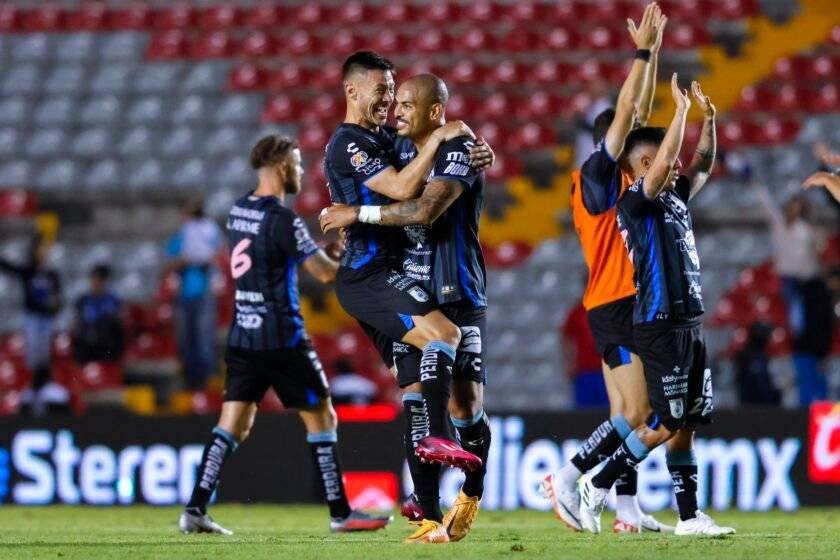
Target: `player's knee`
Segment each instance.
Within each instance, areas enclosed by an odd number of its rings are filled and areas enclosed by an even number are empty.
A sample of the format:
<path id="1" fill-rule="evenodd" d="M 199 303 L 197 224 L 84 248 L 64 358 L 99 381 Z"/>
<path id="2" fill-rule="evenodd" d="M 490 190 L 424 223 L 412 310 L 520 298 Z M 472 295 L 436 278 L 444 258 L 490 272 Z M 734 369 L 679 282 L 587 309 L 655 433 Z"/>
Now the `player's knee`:
<path id="1" fill-rule="evenodd" d="M 641 407 L 636 404 L 630 403 L 624 403 L 621 413 L 630 425 L 634 427 L 642 425 L 650 415 L 651 411 L 649 407 Z"/>
<path id="2" fill-rule="evenodd" d="M 432 339 L 441 341 L 457 349 L 460 343 L 461 337 L 461 332 L 459 328 L 452 323 L 448 321 L 436 327 Z"/>
<path id="3" fill-rule="evenodd" d="M 322 426 L 323 424 L 324 431 L 336 431 L 338 424 L 338 420 L 336 412 L 334 408 L 331 404 L 327 403 L 327 404 L 322 410 L 320 416 Z"/>

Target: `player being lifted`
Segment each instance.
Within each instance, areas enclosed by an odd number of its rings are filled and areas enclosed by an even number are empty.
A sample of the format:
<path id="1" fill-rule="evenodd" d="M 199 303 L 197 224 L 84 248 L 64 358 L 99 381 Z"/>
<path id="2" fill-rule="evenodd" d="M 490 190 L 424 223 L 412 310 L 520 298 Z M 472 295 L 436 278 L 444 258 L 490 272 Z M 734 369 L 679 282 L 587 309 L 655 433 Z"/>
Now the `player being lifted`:
<path id="1" fill-rule="evenodd" d="M 676 111 L 668 129 L 645 127 L 630 132 L 621 161 L 634 180 L 618 201 L 618 224 L 634 265 L 637 293 L 633 316 L 635 343 L 644 367 L 652 413 L 645 424 L 630 433 L 597 474 L 584 477 L 581 487 L 580 523 L 590 532 L 600 533 L 600 518 L 610 487 L 624 474 L 633 470 L 656 447 L 664 443 L 667 449 L 667 465 L 672 477 L 680 519 L 674 534 L 719 536 L 734 533 L 734 529 L 720 526 L 699 509 L 696 495 L 698 471 L 693 449 L 695 425 L 710 422 L 713 408 L 712 383 L 700 318 L 703 308 L 699 259 L 695 243 L 692 219 L 687 205 L 707 181 L 716 156 L 715 109 L 696 81 L 691 84 L 692 94 L 705 116 L 697 150 L 685 174 L 681 174 L 680 154 L 686 118 L 691 102 L 687 92 L 680 90 L 674 73 L 671 84 Z"/>
<path id="2" fill-rule="evenodd" d="M 235 282 L 235 317 L 229 332 L 226 353 L 227 372 L 221 416 L 203 452 L 193 493 L 179 521 L 179 527 L 184 533 L 199 532 L 232 534 L 207 516 L 207 506 L 218 485 L 224 462 L 247 437 L 255 420 L 258 404 L 271 386 L 286 407 L 297 408 L 307 431 L 307 439 L 330 512 L 330 530 L 336 532 L 374 530 L 386 526 L 391 519 L 351 510 L 343 487 L 342 472 L 337 451 L 337 418 L 330 399 L 326 376 L 305 331 L 298 301 L 297 270 L 299 265 L 320 281 L 330 283 L 334 278 L 339 264 L 316 246 L 302 220 L 283 204 L 285 195 L 299 193 L 302 173 L 300 152 L 295 142 L 285 137 L 272 135 L 263 138 L 254 146 L 250 158 L 259 180 L 256 189 L 238 200 L 230 211 L 227 223 L 231 253 L 231 273 Z"/>
<path id="3" fill-rule="evenodd" d="M 633 339 L 633 308 L 636 291 L 633 280 L 633 269 L 616 224 L 616 200 L 631 182 L 617 163 L 624 149 L 625 141 L 633 126 L 637 106 L 639 123 L 646 124 L 650 113 L 655 88 L 657 59 L 667 19 L 654 2 L 646 7 L 638 28 L 632 20 L 628 20 L 628 29 L 637 49 L 633 65 L 620 91 L 615 110 L 609 108 L 596 118 L 593 138 L 596 148 L 573 177 L 571 205 L 574 222 L 589 271 L 589 276 L 583 302 L 600 356 L 611 409 L 611 418 L 596 428 L 571 460 L 558 471 L 547 476 L 543 483 L 543 490 L 552 503 L 556 515 L 574 530 L 582 530 L 579 518 L 580 498 L 577 489 L 578 479 L 613 453 L 633 428 L 642 424 L 650 412 L 643 369 Z M 661 523 L 641 511 L 636 497 L 638 473 L 629 470 L 616 481 L 617 513 L 613 528 L 616 533 L 647 531 L 673 531 L 673 527 Z"/>
<path id="4" fill-rule="evenodd" d="M 486 319 L 485 268 L 477 231 L 484 193 L 484 176 L 470 165 L 469 152 L 474 143 L 470 136 L 462 136 L 446 142 L 439 147 L 433 168 L 420 198 L 373 208 L 335 205 L 322 212 L 321 224 L 324 231 L 353 225 L 365 214 L 378 216 L 372 223 L 383 226 L 405 226 L 411 241 L 403 256 L 403 273 L 416 281 L 434 297 L 444 315 L 461 329 L 462 336 L 453 373 L 453 394 L 448 408 L 462 446 L 486 462 L 491 440 L 490 426 L 483 409 L 483 386 L 487 379 L 483 359 Z M 486 467 L 467 473 L 463 487 L 454 505 L 444 518 L 439 505 L 440 465 L 420 465 L 414 457 L 414 446 L 424 423 L 421 390 L 421 357 L 418 351 L 398 342 L 395 346 L 397 372 L 407 419 L 406 450 L 421 514 L 416 532 L 408 538 L 408 542 L 442 542 L 462 540 L 470 530 L 480 505 Z M 396 96 L 397 150 L 409 160 L 429 143 L 432 134 L 445 124 L 445 109 L 449 94 L 445 83 L 436 76 L 426 74 L 412 77 L 400 86 Z"/>
<path id="5" fill-rule="evenodd" d="M 355 318 L 375 341 L 386 339 L 403 342 L 422 351 L 421 389 L 428 420 L 428 435 L 417 442 L 415 452 L 422 459 L 471 470 L 481 467 L 481 460 L 447 437 L 446 408 L 450 393 L 451 372 L 461 338 L 461 330 L 440 312 L 427 291 L 415 280 L 402 272 L 403 250 L 407 240 L 403 230 L 377 226 L 379 206 L 416 197 L 433 166 L 438 149 L 443 143 L 463 135 L 473 135 L 461 121 L 449 123 L 435 130 L 413 160 L 399 170 L 401 154 L 396 154 L 394 131 L 385 125 L 394 96 L 393 64 L 376 53 L 362 51 L 350 56 L 343 65 L 343 83 L 347 109 L 345 120 L 335 131 L 326 148 L 325 171 L 333 204 L 365 205 L 358 222 L 346 228 L 346 250 L 336 277 L 336 293 L 343 308 Z"/>

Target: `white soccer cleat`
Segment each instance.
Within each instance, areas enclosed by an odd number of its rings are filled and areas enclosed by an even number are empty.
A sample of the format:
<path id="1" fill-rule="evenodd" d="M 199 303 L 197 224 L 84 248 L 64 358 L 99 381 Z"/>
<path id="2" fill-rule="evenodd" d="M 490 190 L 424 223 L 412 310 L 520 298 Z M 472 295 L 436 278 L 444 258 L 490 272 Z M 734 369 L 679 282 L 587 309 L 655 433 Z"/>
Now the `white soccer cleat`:
<path id="1" fill-rule="evenodd" d="M 675 527 L 658 521 L 652 515 L 644 514 L 640 520 L 640 528 L 642 532 L 649 532 L 672 533 L 675 531 Z"/>
<path id="2" fill-rule="evenodd" d="M 716 537 L 736 534 L 736 529 L 729 527 L 724 527 L 717 525 L 708 515 L 697 509 L 696 517 L 685 521 L 681 520 L 677 523 L 674 532 L 676 536 L 705 536 Z"/>
<path id="3" fill-rule="evenodd" d="M 223 527 L 217 523 L 207 514 L 201 515 L 195 515 L 186 511 L 181 514 L 179 521 L 179 527 L 182 533 L 186 534 L 195 533 L 212 533 L 226 535 L 233 535 L 233 532 Z"/>
<path id="4" fill-rule="evenodd" d="M 544 479 L 540 487 L 541 494 L 550 501 L 557 518 L 564 522 L 571 529 L 578 532 L 583 530 L 579 519 L 580 503 L 580 495 L 575 485 L 564 484 L 560 477 L 555 476 L 554 473 L 549 473 Z"/>
<path id="5" fill-rule="evenodd" d="M 600 533 L 601 529 L 601 514 L 606 504 L 607 497 L 609 493 L 609 489 L 601 489 L 594 486 L 592 482 L 592 475 L 587 475 L 582 478 L 580 484 L 580 512 L 579 517 L 582 527 L 589 532 L 596 534 Z"/>

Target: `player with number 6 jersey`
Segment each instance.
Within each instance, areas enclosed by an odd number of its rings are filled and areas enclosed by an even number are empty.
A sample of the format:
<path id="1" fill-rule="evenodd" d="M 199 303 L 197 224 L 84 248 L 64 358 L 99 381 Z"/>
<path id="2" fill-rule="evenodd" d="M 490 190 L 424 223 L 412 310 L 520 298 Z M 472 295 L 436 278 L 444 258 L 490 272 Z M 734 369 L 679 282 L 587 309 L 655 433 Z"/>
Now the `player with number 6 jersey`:
<path id="1" fill-rule="evenodd" d="M 296 408 L 305 426 L 313 463 L 318 473 L 323 494 L 330 511 L 330 530 L 336 532 L 376 530 L 387 525 L 391 517 L 378 517 L 350 509 L 343 485 L 341 468 L 337 451 L 337 420 L 323 369 L 305 331 L 298 301 L 297 269 L 300 265 L 320 281 L 327 283 L 334 281 L 338 263 L 321 250 L 311 237 L 304 222 L 283 204 L 285 194 L 299 193 L 302 172 L 300 152 L 294 140 L 272 134 L 260 140 L 251 152 L 251 163 L 260 178 L 257 188 L 238 200 L 230 211 L 227 223 L 231 253 L 231 274 L 235 282 L 235 312 L 226 350 L 227 373 L 221 417 L 204 449 L 192 495 L 179 521 L 180 530 L 185 533 L 201 532 L 232 534 L 207 516 L 207 506 L 219 483 L 223 463 L 247 437 L 255 419 L 258 404 L 271 387 L 287 408 Z"/>

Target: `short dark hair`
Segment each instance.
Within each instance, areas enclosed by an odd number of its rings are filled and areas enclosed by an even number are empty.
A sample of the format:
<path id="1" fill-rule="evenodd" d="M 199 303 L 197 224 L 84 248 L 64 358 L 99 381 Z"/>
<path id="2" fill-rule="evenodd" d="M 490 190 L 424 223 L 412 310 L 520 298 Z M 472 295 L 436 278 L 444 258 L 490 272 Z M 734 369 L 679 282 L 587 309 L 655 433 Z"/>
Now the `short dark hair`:
<path id="1" fill-rule="evenodd" d="M 632 130 L 627 136 L 623 152 L 625 155 L 629 155 L 636 147 L 645 144 L 651 144 L 658 147 L 664 139 L 666 134 L 666 129 L 662 127 L 649 127 L 645 126 Z"/>
<path id="2" fill-rule="evenodd" d="M 348 57 L 345 61 L 342 68 L 342 79 L 346 79 L 352 73 L 371 70 L 394 71 L 394 65 L 390 60 L 379 54 L 372 51 L 358 51 Z"/>
<path id="3" fill-rule="evenodd" d="M 616 111 L 612 108 L 608 108 L 597 115 L 594 121 L 592 134 L 593 142 L 596 145 L 601 142 L 604 138 L 615 117 Z"/>
<path id="4" fill-rule="evenodd" d="M 92 268 L 90 272 L 90 276 L 98 278 L 104 281 L 106 281 L 110 278 L 111 274 L 111 269 L 109 265 L 102 263 L 96 265 Z"/>
<path id="5" fill-rule="evenodd" d="M 260 139 L 252 149 L 250 155 L 250 162 L 253 169 L 257 170 L 266 166 L 276 164 L 298 147 L 297 141 L 288 137 L 281 135 L 269 135 Z"/>

